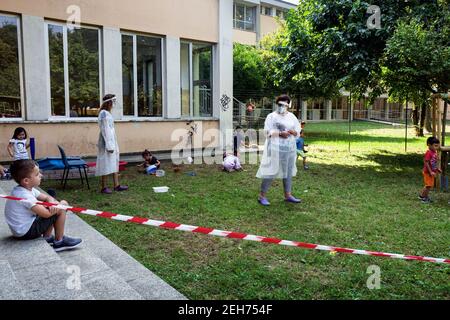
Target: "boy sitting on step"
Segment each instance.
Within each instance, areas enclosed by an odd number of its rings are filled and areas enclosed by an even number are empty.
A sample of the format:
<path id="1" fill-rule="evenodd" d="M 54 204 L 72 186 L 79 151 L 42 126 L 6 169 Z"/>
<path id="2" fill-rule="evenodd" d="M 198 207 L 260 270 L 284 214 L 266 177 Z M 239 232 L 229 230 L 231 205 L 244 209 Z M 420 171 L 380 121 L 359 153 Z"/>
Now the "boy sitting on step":
<path id="1" fill-rule="evenodd" d="M 35 203 L 39 201 L 46 202 L 59 203 L 63 205 L 69 205 L 66 201 L 59 202 L 52 197 L 42 194 L 36 189 L 40 184 L 42 176 L 36 163 L 32 160 L 17 160 L 11 165 L 10 170 L 11 176 L 18 184 L 12 191 L 11 196 L 25 199 L 27 202 L 12 200 L 7 200 L 5 208 L 5 213 L 6 221 L 14 237 L 21 240 L 28 240 L 37 238 L 43 236 L 50 245 L 53 245 L 54 251 L 61 251 L 74 248 L 80 245 L 81 239 L 72 238 L 64 235 L 64 231 L 66 215 L 66 211 L 52 207 L 49 208 Z M 55 229 L 55 236 L 53 236 L 53 229 Z"/>

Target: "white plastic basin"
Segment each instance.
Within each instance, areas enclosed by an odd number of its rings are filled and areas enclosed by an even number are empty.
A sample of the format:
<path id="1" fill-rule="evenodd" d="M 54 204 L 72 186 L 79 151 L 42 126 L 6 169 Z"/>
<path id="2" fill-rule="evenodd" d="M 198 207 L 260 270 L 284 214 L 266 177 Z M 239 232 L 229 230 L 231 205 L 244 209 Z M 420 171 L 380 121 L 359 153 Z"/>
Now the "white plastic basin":
<path id="1" fill-rule="evenodd" d="M 169 188 L 170 187 L 164 186 L 160 187 L 153 187 L 154 192 L 157 193 L 161 193 L 168 192 Z"/>

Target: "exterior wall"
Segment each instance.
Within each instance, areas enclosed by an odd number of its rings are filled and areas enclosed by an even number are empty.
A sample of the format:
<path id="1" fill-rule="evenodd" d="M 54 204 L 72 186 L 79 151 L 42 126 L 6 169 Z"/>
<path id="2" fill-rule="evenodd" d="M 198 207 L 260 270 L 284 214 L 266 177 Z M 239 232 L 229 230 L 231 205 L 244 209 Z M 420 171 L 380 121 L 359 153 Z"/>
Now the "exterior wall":
<path id="1" fill-rule="evenodd" d="M 268 34 L 275 32 L 280 26 L 280 25 L 276 18 L 264 15 L 260 15 L 261 26 L 261 30 L 260 31 L 261 37 L 263 37 Z"/>
<path id="2" fill-rule="evenodd" d="M 97 152 L 97 143 L 99 132 L 99 128 L 97 122 L 81 123 L 68 123 L 27 123 L 21 124 L 28 132 L 29 138 L 34 136 L 36 143 L 36 159 L 45 157 L 60 156 L 57 146 L 59 143 L 65 150 L 67 155 L 88 156 L 95 156 Z M 142 151 L 146 148 L 153 151 L 158 150 L 169 150 L 180 143 L 177 138 L 171 141 L 171 135 L 174 130 L 179 129 L 187 129 L 185 121 L 145 122 L 141 121 L 129 122 L 119 121 L 115 123 L 116 133 L 121 154 L 122 153 L 133 153 Z M 2 138 L 0 141 L 0 161 L 8 161 L 12 160 L 7 151 L 8 142 L 11 137 L 14 130 L 18 125 L 13 123 L 0 123 L 0 135 Z M 219 129 L 219 121 L 202 121 L 202 131 L 204 132 L 210 129 Z M 194 140 L 195 146 L 200 146 L 199 136 L 195 135 Z M 202 142 L 203 147 L 209 145 L 211 141 L 207 139 Z"/>
<path id="3" fill-rule="evenodd" d="M 218 42 L 218 21 L 219 10 L 218 1 L 204 0 L 134 0 L 130 1 L 116 0 L 32 0 L 0 0 L 0 11 L 23 14 L 51 19 L 65 21 L 73 14 L 65 12 L 71 5 L 80 6 L 82 23 L 134 31 L 139 32 L 148 32 L 161 35 L 168 35 L 211 42 Z"/>
<path id="4" fill-rule="evenodd" d="M 30 136 L 36 138 L 36 158 L 60 156 L 56 144 L 61 144 L 69 155 L 95 156 L 98 136 L 98 127 L 96 118 L 64 118 L 60 120 L 50 120 L 49 89 L 49 77 L 45 20 L 66 21 L 72 13 L 65 12 L 70 5 L 78 5 L 81 9 L 81 24 L 98 26 L 101 31 L 101 50 L 100 50 L 102 93 L 117 93 L 118 105 L 113 110 L 121 153 L 135 153 L 147 148 L 154 151 L 169 150 L 180 142 L 169 141 L 173 131 L 177 129 L 187 129 L 185 118 L 181 119 L 180 74 L 180 40 L 212 43 L 214 76 L 213 87 L 213 116 L 205 118 L 189 118 L 202 126 L 203 130 L 214 129 L 226 130 L 232 128 L 231 114 L 232 108 L 227 111 L 221 110 L 220 99 L 224 94 L 232 98 L 232 72 L 233 68 L 232 53 L 232 8 L 233 0 L 133 0 L 132 4 L 119 0 L 0 0 L 0 13 L 11 13 L 19 16 L 21 24 L 24 88 L 23 121 L 0 119 L 0 161 L 11 161 L 6 149 L 8 141 L 16 127 L 23 126 Z M 162 66 L 163 72 L 163 118 L 149 119 L 123 118 L 122 105 L 122 70 L 121 31 L 159 35 L 163 38 Z M 211 140 L 202 141 L 194 138 L 195 148 L 210 146 Z M 228 21 L 220 21 L 224 16 Z"/>
<path id="5" fill-rule="evenodd" d="M 233 42 L 241 43 L 242 44 L 247 45 L 251 45 L 255 46 L 257 43 L 257 34 L 254 32 L 246 31 L 235 29 L 233 29 Z"/>
<path id="6" fill-rule="evenodd" d="M 239 43 L 246 45 L 257 45 L 260 40 L 266 35 L 274 32 L 280 27 L 280 23 L 276 20 L 278 19 L 275 14 L 275 9 L 278 10 L 281 8 L 284 8 L 280 10 L 285 10 L 294 9 L 296 6 L 293 4 L 287 2 L 275 0 L 259 1 L 261 0 L 235 0 L 234 2 L 238 3 L 242 3 L 252 5 L 256 5 L 256 28 L 255 32 L 250 32 L 237 29 L 233 29 L 233 41 Z M 260 9 L 262 5 L 272 7 L 272 16 L 268 16 L 260 13 Z"/>

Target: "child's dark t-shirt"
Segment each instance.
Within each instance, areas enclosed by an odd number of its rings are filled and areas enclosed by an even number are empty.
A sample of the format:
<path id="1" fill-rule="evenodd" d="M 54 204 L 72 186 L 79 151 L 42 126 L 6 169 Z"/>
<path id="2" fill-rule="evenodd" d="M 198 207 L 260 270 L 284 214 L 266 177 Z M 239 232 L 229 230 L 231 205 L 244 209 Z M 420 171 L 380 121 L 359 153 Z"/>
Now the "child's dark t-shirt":
<path id="1" fill-rule="evenodd" d="M 151 156 L 153 157 L 148 161 L 145 162 L 149 165 L 157 165 L 158 160 L 155 156 Z"/>

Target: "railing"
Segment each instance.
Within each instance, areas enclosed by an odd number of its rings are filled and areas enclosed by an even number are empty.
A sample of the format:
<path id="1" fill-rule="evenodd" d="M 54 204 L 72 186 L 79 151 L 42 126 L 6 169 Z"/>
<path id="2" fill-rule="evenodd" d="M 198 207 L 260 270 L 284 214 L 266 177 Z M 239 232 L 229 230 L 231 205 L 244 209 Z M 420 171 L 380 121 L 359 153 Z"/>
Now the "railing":
<path id="1" fill-rule="evenodd" d="M 255 24 L 256 23 L 243 20 L 239 20 L 235 19 L 233 21 L 233 25 L 234 29 L 237 29 L 247 31 L 255 31 Z"/>
<path id="2" fill-rule="evenodd" d="M 212 116 L 212 106 L 211 89 L 206 86 L 200 86 L 199 89 L 199 95 L 200 111 L 200 115 L 203 116 Z"/>
<path id="3" fill-rule="evenodd" d="M 234 126 L 239 125 L 248 129 L 250 128 L 254 129 L 258 129 L 264 127 L 264 122 L 268 114 L 272 112 L 274 108 L 266 108 L 256 107 L 251 111 L 247 111 L 247 105 L 243 102 L 234 97 L 233 98 L 233 120 Z"/>

